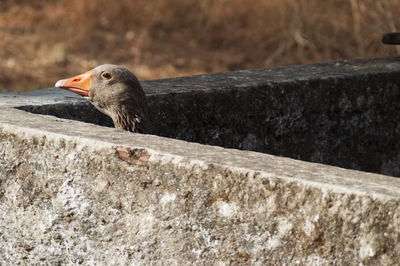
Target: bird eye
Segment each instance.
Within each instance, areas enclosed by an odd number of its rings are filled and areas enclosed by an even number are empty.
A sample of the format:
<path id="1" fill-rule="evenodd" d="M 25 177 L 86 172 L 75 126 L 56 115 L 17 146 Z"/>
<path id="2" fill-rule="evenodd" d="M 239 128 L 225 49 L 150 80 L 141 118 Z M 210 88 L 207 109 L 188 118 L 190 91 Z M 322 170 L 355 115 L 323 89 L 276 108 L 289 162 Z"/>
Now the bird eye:
<path id="1" fill-rule="evenodd" d="M 111 74 L 108 72 L 102 72 L 101 74 L 101 78 L 104 79 L 108 80 L 112 78 Z"/>

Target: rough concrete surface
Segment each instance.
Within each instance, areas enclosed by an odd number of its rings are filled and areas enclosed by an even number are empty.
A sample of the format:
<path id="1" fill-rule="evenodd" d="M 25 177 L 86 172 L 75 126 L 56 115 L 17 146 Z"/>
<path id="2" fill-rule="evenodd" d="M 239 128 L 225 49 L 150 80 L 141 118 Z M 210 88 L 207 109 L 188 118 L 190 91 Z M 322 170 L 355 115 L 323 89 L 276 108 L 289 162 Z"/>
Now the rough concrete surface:
<path id="1" fill-rule="evenodd" d="M 393 265 L 400 261 L 400 179 L 392 177 L 297 160 L 260 153 L 205 145 L 151 135 L 134 134 L 110 128 L 48 115 L 33 114 L 19 109 L 41 110 L 37 106 L 73 105 L 78 109 L 85 104 L 76 98 L 63 101 L 64 97 L 39 100 L 19 105 L 17 100 L 21 95 L 10 93 L 6 97 L 9 105 L 0 104 L 0 264 L 47 264 L 54 265 L 73 264 L 96 265 L 154 264 L 177 265 L 193 264 L 200 265 L 229 265 L 304 264 L 308 265 L 347 264 Z M 397 59 L 385 59 L 388 65 L 392 60 L 397 72 Z M 155 101 L 158 89 L 154 84 L 154 93 L 149 96 Z M 376 64 L 383 64 L 384 60 L 379 58 Z M 232 82 L 235 89 L 241 84 Z M 391 77 L 383 67 L 384 75 Z"/>
<path id="2" fill-rule="evenodd" d="M 260 152 L 297 159 L 394 176 L 400 176 L 400 145 L 398 141 L 400 137 L 400 67 L 400 58 L 393 57 L 363 60 L 256 70 L 249 70 L 142 82 L 148 96 L 150 110 L 157 129 L 157 135 L 205 144 Z M 54 115 L 61 118 L 73 119 L 112 127 L 112 122 L 86 102 L 75 100 L 68 102 L 62 97 L 57 97 L 57 90 L 52 89 L 48 92 L 53 96 L 41 104 L 19 104 L 20 108 L 37 113 Z"/>

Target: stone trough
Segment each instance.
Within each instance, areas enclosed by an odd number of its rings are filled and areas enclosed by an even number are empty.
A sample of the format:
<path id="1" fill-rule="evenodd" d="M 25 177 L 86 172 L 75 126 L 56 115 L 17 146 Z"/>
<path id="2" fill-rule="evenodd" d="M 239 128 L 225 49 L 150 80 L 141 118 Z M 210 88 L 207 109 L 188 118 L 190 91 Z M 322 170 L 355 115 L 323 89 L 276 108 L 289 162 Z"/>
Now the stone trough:
<path id="1" fill-rule="evenodd" d="M 395 264 L 400 260 L 400 167 L 400 58 L 393 57 L 257 70 L 240 71 L 143 82 L 156 128 L 155 135 L 134 134 L 112 128 L 112 122 L 77 95 L 56 88 L 20 93 L 0 93 L 0 258 L 1 264 L 145 264 L 156 263 L 169 265 L 194 264 L 311 264 Z"/>

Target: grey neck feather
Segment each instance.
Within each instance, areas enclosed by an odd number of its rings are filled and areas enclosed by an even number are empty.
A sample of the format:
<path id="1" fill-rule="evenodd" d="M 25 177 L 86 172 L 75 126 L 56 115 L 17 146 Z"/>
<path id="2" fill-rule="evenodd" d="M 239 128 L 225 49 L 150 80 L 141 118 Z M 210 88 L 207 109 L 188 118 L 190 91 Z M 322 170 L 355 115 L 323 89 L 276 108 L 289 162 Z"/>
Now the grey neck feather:
<path id="1" fill-rule="evenodd" d="M 113 112 L 114 114 L 112 118 L 115 126 L 117 128 L 133 132 L 142 133 L 150 133 L 152 128 L 151 125 L 150 120 L 148 117 L 147 110 L 128 110 L 134 108 L 115 108 Z"/>

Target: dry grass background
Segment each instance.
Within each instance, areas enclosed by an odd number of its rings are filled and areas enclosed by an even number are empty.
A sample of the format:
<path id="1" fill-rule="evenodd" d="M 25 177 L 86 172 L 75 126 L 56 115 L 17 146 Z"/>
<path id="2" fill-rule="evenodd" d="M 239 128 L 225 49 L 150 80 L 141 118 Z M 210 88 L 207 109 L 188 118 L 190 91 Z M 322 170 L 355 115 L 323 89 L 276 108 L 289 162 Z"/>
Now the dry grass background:
<path id="1" fill-rule="evenodd" d="M 400 0 L 211 0 L 122 0 L 118 1 L 100 0 L 0 0 L 0 91 L 23 91 L 52 86 L 56 80 L 80 73 L 102 63 L 123 64 L 135 72 L 140 79 L 149 79 L 215 72 L 327 61 L 365 57 L 400 54 L 400 48 L 380 44 L 381 35 L 386 32 L 399 30 L 400 22 Z"/>

